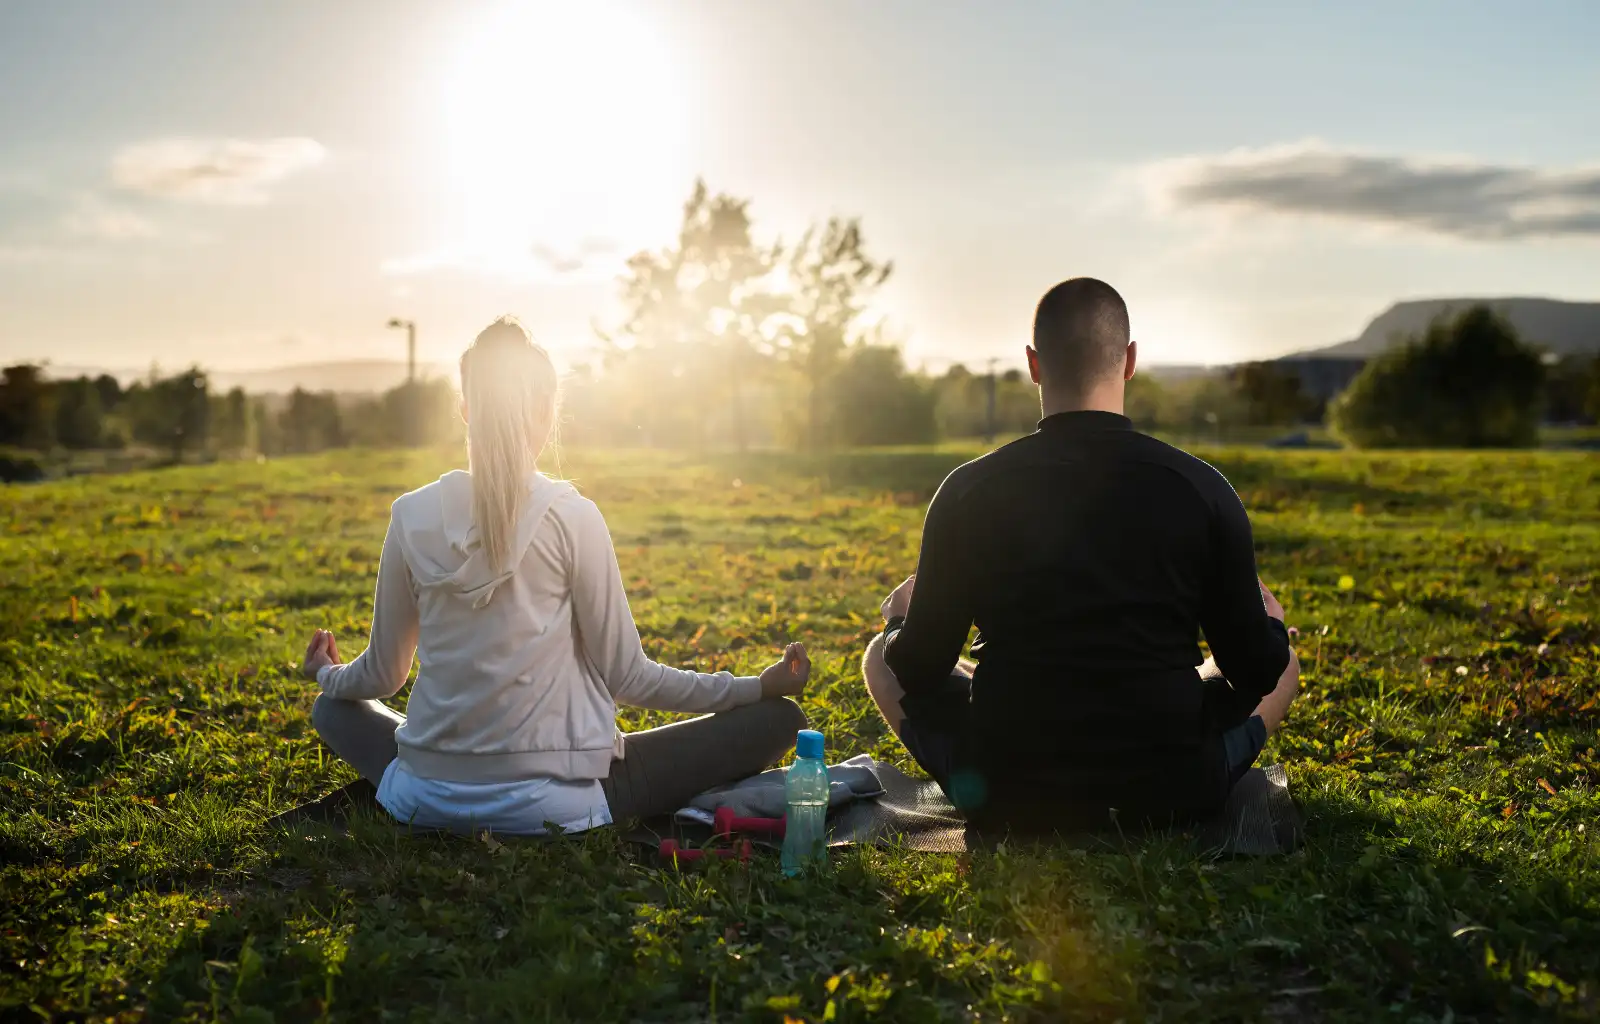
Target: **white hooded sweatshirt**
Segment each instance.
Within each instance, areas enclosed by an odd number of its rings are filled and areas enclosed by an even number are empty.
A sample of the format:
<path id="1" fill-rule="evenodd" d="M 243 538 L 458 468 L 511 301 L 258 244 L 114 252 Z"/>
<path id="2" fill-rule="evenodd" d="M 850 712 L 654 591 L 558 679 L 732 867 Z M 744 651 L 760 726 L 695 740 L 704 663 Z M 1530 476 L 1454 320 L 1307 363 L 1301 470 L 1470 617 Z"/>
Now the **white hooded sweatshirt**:
<path id="1" fill-rule="evenodd" d="M 716 712 L 760 700 L 759 678 L 700 673 L 656 664 L 645 655 L 627 600 L 613 545 L 600 510 L 568 484 L 538 474 L 530 483 L 518 523 L 509 566 L 498 571 L 489 565 L 471 518 L 471 476 L 458 470 L 395 501 L 380 560 L 369 647 L 349 664 L 326 667 L 317 675 L 324 694 L 341 700 L 391 697 L 405 685 L 414 652 L 420 663 L 403 724 L 397 728 L 398 762 L 414 777 L 457 783 L 502 783 L 541 779 L 586 781 L 606 778 L 613 758 L 625 757 L 626 743 L 615 722 L 616 704 L 676 712 Z"/>

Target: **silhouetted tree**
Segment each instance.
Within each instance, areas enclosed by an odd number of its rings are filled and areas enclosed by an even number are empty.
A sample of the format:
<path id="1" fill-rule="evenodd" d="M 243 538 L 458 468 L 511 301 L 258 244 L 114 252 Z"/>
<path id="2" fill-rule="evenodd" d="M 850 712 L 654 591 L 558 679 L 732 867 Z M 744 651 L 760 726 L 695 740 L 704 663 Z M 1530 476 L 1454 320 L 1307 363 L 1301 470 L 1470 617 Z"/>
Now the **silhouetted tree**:
<path id="1" fill-rule="evenodd" d="M 850 346 L 841 356 L 824 393 L 824 411 L 832 439 L 847 445 L 913 444 L 933 442 L 939 434 L 935 416 L 936 394 L 924 378 L 906 372 L 899 347 L 864 343 Z"/>
<path id="2" fill-rule="evenodd" d="M 1358 447 L 1507 447 L 1536 445 L 1545 369 L 1538 351 L 1523 343 L 1510 323 L 1488 306 L 1477 305 L 1455 316 L 1441 315 L 1420 336 L 1370 362 L 1329 409 L 1333 428 L 1348 442 Z"/>
<path id="3" fill-rule="evenodd" d="M 789 298 L 775 335 L 775 352 L 798 370 L 807 386 L 807 413 L 806 447 L 816 450 L 830 443 L 826 433 L 824 388 L 833 376 L 845 347 L 858 337 L 858 321 L 873 290 L 887 280 L 893 269 L 893 262 L 877 260 L 866 253 L 859 219 L 834 218 L 808 231 L 790 254 L 786 267 Z"/>
<path id="4" fill-rule="evenodd" d="M 1555 423 L 1593 422 L 1594 416 L 1590 408 L 1592 391 L 1600 381 L 1600 356 L 1569 355 L 1547 363 L 1545 414 L 1548 421 Z"/>
<path id="5" fill-rule="evenodd" d="M 251 411 L 248 397 L 241 387 L 236 386 L 224 395 L 212 400 L 212 435 L 217 446 L 224 451 L 236 453 L 248 450 L 251 446 Z"/>
<path id="6" fill-rule="evenodd" d="M 182 373 L 163 379 L 154 369 L 147 381 L 137 382 L 128 389 L 123 401 L 134 439 L 143 443 L 167 448 L 175 461 L 180 461 L 187 452 L 203 450 L 208 437 L 210 415 L 207 377 L 197 366 Z"/>
<path id="7" fill-rule="evenodd" d="M 331 392 L 310 392 L 298 387 L 291 394 L 287 405 L 279 414 L 279 425 L 286 449 L 291 452 L 304 453 L 342 446 L 345 442 L 343 426 L 336 396 Z"/>
<path id="8" fill-rule="evenodd" d="M 436 444 L 459 439 L 464 436 L 464 426 L 460 416 L 458 396 L 448 379 L 434 378 L 405 383 L 385 393 L 380 400 L 378 422 L 382 429 L 377 438 L 362 438 L 369 443 L 409 446 Z"/>
<path id="9" fill-rule="evenodd" d="M 100 447 L 104 440 L 104 418 L 99 389 L 88 376 L 56 382 L 53 386 L 55 411 L 55 437 L 60 444 L 69 449 L 88 449 Z"/>
<path id="10" fill-rule="evenodd" d="M 744 448 L 748 437 L 745 397 L 746 380 L 757 373 L 763 325 L 776 309 L 760 285 L 777 261 L 781 249 L 761 247 L 753 240 L 747 200 L 720 193 L 712 195 L 704 181 L 698 181 L 684 206 L 678 239 L 664 250 L 639 252 L 630 258 L 620 286 L 626 315 L 617 338 L 601 335 L 606 347 L 604 363 L 613 399 L 623 417 L 639 421 L 654 442 L 673 440 L 704 443 L 714 398 L 725 402 L 734 442 Z"/>
<path id="11" fill-rule="evenodd" d="M 1166 387 L 1148 373 L 1137 373 L 1127 382 L 1124 400 L 1124 411 L 1137 428 L 1148 429 L 1156 426 L 1161 422 L 1171 400 Z"/>
<path id="12" fill-rule="evenodd" d="M 924 381 L 935 397 L 935 413 L 939 436 L 974 438 L 985 436 L 989 428 L 988 405 L 989 373 L 975 373 L 962 364 L 953 364 L 941 376 Z M 999 373 L 995 382 L 995 429 L 1000 436 L 1032 432 L 1040 416 L 1038 392 L 1021 370 L 1014 367 Z"/>
<path id="13" fill-rule="evenodd" d="M 1230 373 L 1229 378 L 1242 403 L 1245 423 L 1265 426 L 1297 424 L 1305 421 L 1313 412 L 1316 403 L 1303 393 L 1299 376 L 1269 362 L 1249 362 L 1236 367 Z"/>
<path id="14" fill-rule="evenodd" d="M 258 397 L 251 401 L 250 415 L 256 450 L 263 455 L 279 455 L 285 452 L 285 441 L 278 417 L 267 400 Z"/>
<path id="15" fill-rule="evenodd" d="M 54 420 L 52 394 L 40 367 L 31 364 L 9 366 L 0 372 L 0 444 L 39 449 L 49 448 L 54 440 Z"/>
<path id="16" fill-rule="evenodd" d="M 116 378 L 108 374 L 102 374 L 94 379 L 94 385 L 102 411 L 108 414 L 115 411 L 120 403 L 123 396 L 123 389 Z"/>

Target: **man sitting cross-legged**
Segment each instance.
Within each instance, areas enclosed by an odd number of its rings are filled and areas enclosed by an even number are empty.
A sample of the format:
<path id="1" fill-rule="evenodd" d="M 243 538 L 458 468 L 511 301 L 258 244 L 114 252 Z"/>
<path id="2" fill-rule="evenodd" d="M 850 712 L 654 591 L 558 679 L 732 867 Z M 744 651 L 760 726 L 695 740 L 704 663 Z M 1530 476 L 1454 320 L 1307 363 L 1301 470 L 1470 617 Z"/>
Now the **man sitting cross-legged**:
<path id="1" fill-rule="evenodd" d="M 1299 681 L 1281 607 L 1257 576 L 1250 523 L 1240 500 L 1223 476 L 1206 463 L 1133 428 L 1123 413 L 1124 386 L 1136 367 L 1126 305 L 1113 287 L 1082 277 L 1054 287 L 1039 304 L 1027 363 L 1041 393 L 1043 417 L 1036 432 L 957 469 L 945 480 L 928 509 L 916 573 L 883 602 L 886 630 L 869 645 L 863 666 L 867 685 L 891 729 L 971 820 L 1027 829 L 1105 825 L 1113 810 L 1121 823 L 1192 821 L 1215 813 L 1284 718 Z M 957 661 L 974 623 L 973 668 Z M 1202 631 L 1214 657 L 1202 663 L 1198 641 Z"/>

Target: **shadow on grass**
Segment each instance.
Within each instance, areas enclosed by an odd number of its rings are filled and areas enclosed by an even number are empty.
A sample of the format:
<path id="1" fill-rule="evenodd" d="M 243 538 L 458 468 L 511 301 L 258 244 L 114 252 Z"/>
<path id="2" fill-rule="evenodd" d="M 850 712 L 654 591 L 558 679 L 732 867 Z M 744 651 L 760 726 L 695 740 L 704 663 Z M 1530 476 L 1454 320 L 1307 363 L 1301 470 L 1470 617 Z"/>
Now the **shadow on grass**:
<path id="1" fill-rule="evenodd" d="M 1529 861 L 1496 844 L 1462 844 L 1459 809 L 1442 802 L 1389 797 L 1385 806 L 1365 805 L 1353 797 L 1321 792 L 1302 800 L 1310 826 L 1304 859 L 1297 872 L 1281 871 L 1265 890 L 1254 884 L 1246 890 L 1258 910 L 1275 909 L 1283 926 L 1315 940 L 1304 941 L 1307 966 L 1349 992 L 1368 991 L 1377 1005 L 1402 999 L 1487 1019 L 1506 1019 L 1554 1009 L 1593 1014 L 1600 1006 L 1600 920 L 1595 914 L 1594 859 L 1584 842 L 1549 841 L 1541 858 Z"/>
<path id="2" fill-rule="evenodd" d="M 123 843 L 98 843 L 120 856 L 52 866 L 47 849 L 29 849 L 33 869 L 62 868 L 50 896 L 17 908 L 14 926 L 29 938 L 17 960 L 51 949 L 115 966 L 155 1019 L 196 1016 L 363 1019 L 425 1011 L 437 1019 L 669 1019 L 821 1017 L 830 998 L 853 1002 L 846 1020 L 875 1005 L 887 1019 L 952 1019 L 970 1015 L 963 1007 L 1034 1007 L 1042 1019 L 1210 1015 L 1224 1005 L 1245 1019 L 1309 1019 L 1340 1010 L 1380 1011 L 1396 1002 L 1461 1019 L 1505 1019 L 1553 1011 L 1594 1012 L 1600 952 L 1592 853 L 1547 841 L 1539 859 L 1519 860 L 1489 845 L 1463 846 L 1451 806 L 1366 805 L 1357 797 L 1321 790 L 1302 798 L 1309 831 L 1304 853 L 1277 859 L 1214 861 L 1186 842 L 1159 835 L 1096 851 L 1022 844 L 955 857 L 866 848 L 841 854 L 827 877 L 789 882 L 765 859 L 750 869 L 664 870 L 607 830 L 549 842 L 407 834 L 373 813 L 357 813 L 346 834 L 322 824 L 270 831 L 238 821 L 155 864 Z M 130 922 L 168 898 L 178 900 L 141 957 L 76 946 L 111 914 Z M 114 1004 L 51 991 L 76 967 L 34 978 L 33 1002 L 57 1010 Z"/>
<path id="3" fill-rule="evenodd" d="M 408 835 L 377 815 L 357 813 L 346 836 L 319 824 L 270 837 L 269 853 L 210 919 L 185 931 L 149 985 L 151 1013 L 161 1019 L 217 1010 L 236 1019 L 272 1013 L 279 1019 L 361 1018 L 426 1011 L 434 1019 L 514 1020 L 551 1018 L 601 1020 L 822 1017 L 830 1000 L 906 1020 L 956 1019 L 973 1005 L 1024 1007 L 1049 997 L 1050 980 L 1008 948 L 937 923 L 911 924 L 895 917 L 911 876 L 884 871 L 882 856 L 848 855 L 824 878 L 783 880 L 770 856 L 747 869 L 730 863 L 675 870 L 640 857 L 609 830 L 550 841 Z"/>

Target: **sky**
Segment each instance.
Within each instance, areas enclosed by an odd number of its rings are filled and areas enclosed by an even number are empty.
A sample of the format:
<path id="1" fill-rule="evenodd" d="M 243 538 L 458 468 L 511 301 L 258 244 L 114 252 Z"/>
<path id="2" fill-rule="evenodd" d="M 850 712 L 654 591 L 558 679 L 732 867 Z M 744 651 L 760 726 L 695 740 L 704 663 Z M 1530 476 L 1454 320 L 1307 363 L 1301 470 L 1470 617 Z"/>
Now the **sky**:
<path id="1" fill-rule="evenodd" d="M 449 361 L 496 315 L 515 312 L 569 366 L 619 317 L 616 278 L 628 253 L 667 244 L 694 179 L 749 200 L 759 236 L 790 238 L 830 214 L 861 216 L 869 250 L 896 264 L 872 311 L 915 364 L 1019 362 L 1038 295 L 1064 277 L 1099 276 L 1123 292 L 1146 361 L 1207 364 L 1266 357 L 1348 340 L 1389 303 L 1405 298 L 1526 295 L 1600 300 L 1600 5 L 1588 0 L 1508 2 L 961 2 L 957 0 L 600 0 L 514 3 L 485 0 L 286 0 L 269 4 L 0 0 L 0 359 L 119 369 L 192 363 L 227 370 L 404 355 L 390 317 L 415 320 L 422 359 Z"/>

